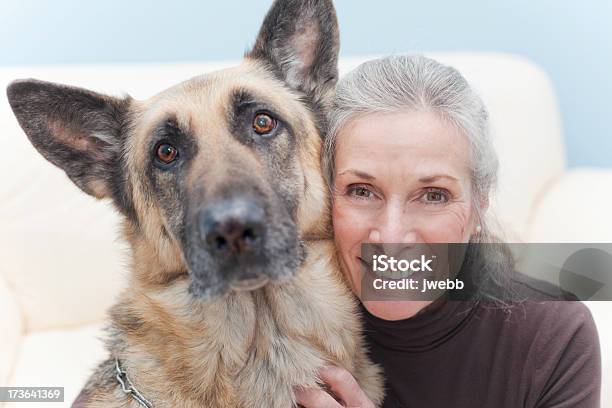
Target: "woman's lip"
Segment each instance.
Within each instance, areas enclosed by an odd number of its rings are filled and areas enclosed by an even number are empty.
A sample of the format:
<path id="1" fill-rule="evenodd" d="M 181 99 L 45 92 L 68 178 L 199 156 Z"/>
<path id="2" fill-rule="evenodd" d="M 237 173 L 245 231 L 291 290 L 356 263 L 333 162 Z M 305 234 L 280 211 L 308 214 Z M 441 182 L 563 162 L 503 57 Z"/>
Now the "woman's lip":
<path id="1" fill-rule="evenodd" d="M 371 269 L 372 265 L 370 264 L 362 258 L 358 256 L 357 255 L 357 259 L 362 265 L 367 267 Z"/>
<path id="2" fill-rule="evenodd" d="M 359 256 L 355 257 L 361 265 L 366 267 L 369 274 L 375 274 L 376 276 L 383 277 L 386 279 L 393 279 L 391 280 L 409 278 L 416 279 L 425 278 L 427 275 L 427 273 L 423 271 L 404 272 L 398 273 L 397 272 L 398 276 L 391 276 L 391 273 L 387 273 L 378 271 L 373 271 L 371 262 L 369 263 Z"/>

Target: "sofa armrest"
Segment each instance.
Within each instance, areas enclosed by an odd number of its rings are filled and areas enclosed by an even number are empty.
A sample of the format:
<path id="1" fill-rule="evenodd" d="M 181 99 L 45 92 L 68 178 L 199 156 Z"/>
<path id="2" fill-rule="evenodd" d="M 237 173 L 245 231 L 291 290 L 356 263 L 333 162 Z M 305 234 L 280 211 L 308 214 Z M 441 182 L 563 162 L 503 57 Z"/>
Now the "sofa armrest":
<path id="1" fill-rule="evenodd" d="M 23 326 L 22 315 L 14 296 L 4 278 L 0 273 L 0 370 L 0 386 L 6 386 L 14 366 L 18 354 L 22 339 Z"/>
<path id="2" fill-rule="evenodd" d="M 612 201 L 612 170 L 602 169 L 573 169 L 566 172 L 539 195 L 531 213 L 526 242 L 551 242 L 612 243 L 612 213 L 610 205 Z"/>
<path id="3" fill-rule="evenodd" d="M 596 169 L 574 169 L 567 172 L 541 194 L 531 214 L 528 242 L 557 242 L 602 243 L 612 242 L 612 213 L 610 205 L 612 201 L 612 170 Z M 592 312 L 599 334 L 602 358 L 602 406 L 612 406 L 612 302 L 600 301 L 585 302 Z"/>

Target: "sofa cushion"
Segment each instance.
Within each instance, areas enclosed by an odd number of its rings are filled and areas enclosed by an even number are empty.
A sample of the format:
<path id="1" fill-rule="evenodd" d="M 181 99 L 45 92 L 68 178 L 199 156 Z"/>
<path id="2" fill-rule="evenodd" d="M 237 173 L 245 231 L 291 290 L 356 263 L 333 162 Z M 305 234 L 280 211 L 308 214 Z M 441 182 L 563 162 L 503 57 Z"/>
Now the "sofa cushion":
<path id="1" fill-rule="evenodd" d="M 570 169 L 540 193 L 531 217 L 531 223 L 527 236 L 530 242 L 555 242 L 612 243 L 612 215 L 610 211 L 610 204 L 612 200 L 612 170 L 602 169 Z"/>
<path id="2" fill-rule="evenodd" d="M 95 367 L 106 358 L 107 354 L 103 346 L 101 324 L 53 330 L 44 330 L 29 334 L 25 337 L 16 361 L 15 369 L 7 386 L 53 386 L 64 387 L 64 406 L 68 406 L 77 396 Z M 24 405 L 20 403 L 7 403 L 4 407 L 19 408 Z"/>
<path id="3" fill-rule="evenodd" d="M 21 344 L 23 327 L 21 312 L 13 295 L 4 278 L 0 274 L 0 351 L 2 358 L 0 358 L 0 384 L 6 384 L 15 363 L 16 356 L 19 350 Z"/>

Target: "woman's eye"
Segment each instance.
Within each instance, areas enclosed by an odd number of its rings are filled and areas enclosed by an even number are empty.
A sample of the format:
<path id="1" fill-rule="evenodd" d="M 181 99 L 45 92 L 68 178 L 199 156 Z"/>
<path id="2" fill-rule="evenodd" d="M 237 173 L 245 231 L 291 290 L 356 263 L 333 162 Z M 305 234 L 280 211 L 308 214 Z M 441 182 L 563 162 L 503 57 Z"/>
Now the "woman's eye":
<path id="1" fill-rule="evenodd" d="M 275 128 L 277 123 L 275 119 L 269 115 L 265 113 L 257 113 L 254 118 L 252 125 L 253 129 L 257 134 L 261 135 L 265 135 L 271 133 Z"/>
<path id="2" fill-rule="evenodd" d="M 371 199 L 374 195 L 372 191 L 368 188 L 366 186 L 362 186 L 356 185 L 358 186 L 349 186 L 348 191 L 349 195 L 359 199 Z"/>
<path id="3" fill-rule="evenodd" d="M 172 145 L 168 143 L 160 143 L 157 147 L 156 152 L 156 156 L 158 160 L 165 164 L 168 164 L 172 162 L 177 158 L 178 154 L 178 150 Z"/>
<path id="4" fill-rule="evenodd" d="M 448 193 L 442 189 L 438 189 L 430 188 L 425 193 L 423 196 L 424 201 L 428 204 L 437 204 L 444 203 L 448 201 Z"/>

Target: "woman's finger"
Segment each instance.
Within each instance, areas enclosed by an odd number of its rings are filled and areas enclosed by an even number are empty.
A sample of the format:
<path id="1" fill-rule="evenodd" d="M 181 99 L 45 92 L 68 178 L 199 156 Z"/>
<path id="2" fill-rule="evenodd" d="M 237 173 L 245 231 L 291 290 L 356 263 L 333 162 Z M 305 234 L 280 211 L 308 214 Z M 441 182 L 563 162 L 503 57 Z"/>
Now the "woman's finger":
<path id="1" fill-rule="evenodd" d="M 333 397 L 323 390 L 315 388 L 300 388 L 295 391 L 296 398 L 298 403 L 301 406 L 305 408 L 343 408 Z"/>
<path id="2" fill-rule="evenodd" d="M 330 365 L 319 370 L 319 376 L 344 403 L 348 407 L 374 408 L 374 405 L 366 395 L 350 372 L 342 368 L 336 366 Z"/>

